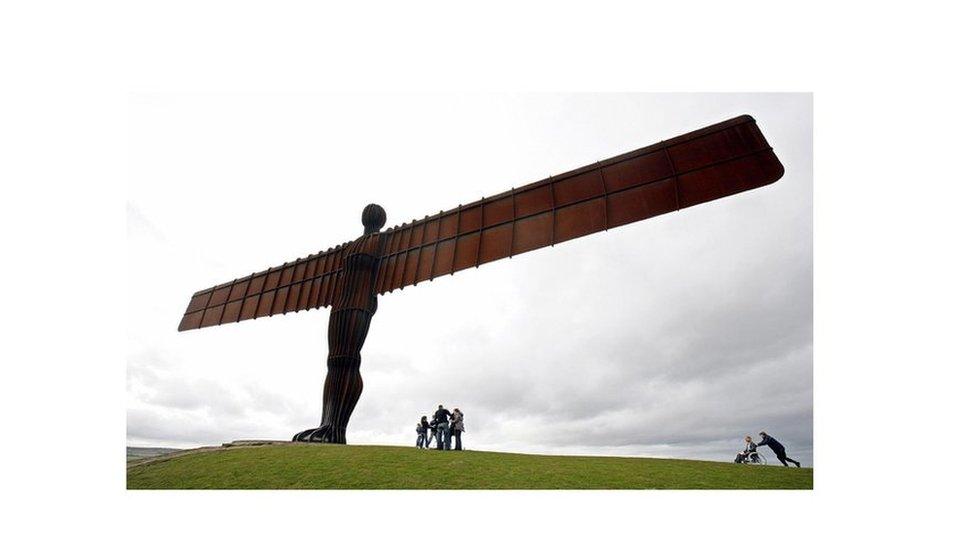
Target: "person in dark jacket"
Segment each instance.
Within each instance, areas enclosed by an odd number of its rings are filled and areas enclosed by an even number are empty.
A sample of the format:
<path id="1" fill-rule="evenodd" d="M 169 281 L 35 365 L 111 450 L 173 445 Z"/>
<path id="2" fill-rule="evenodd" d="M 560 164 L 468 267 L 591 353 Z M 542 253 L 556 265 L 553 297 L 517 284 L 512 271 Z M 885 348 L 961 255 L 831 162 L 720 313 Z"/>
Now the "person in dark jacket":
<path id="1" fill-rule="evenodd" d="M 439 405 L 433 416 L 433 427 L 435 430 L 438 450 L 450 450 L 451 441 L 449 436 L 450 428 L 450 412 L 441 405 Z"/>
<path id="2" fill-rule="evenodd" d="M 423 430 L 424 437 L 423 444 L 424 448 L 429 449 L 430 442 L 433 437 L 432 428 L 428 421 L 427 416 L 421 416 L 421 426 Z"/>
<path id="3" fill-rule="evenodd" d="M 784 466 L 788 467 L 788 462 L 795 464 L 799 468 L 801 463 L 786 456 L 785 447 L 778 441 L 763 431 L 759 433 L 762 439 L 756 446 L 761 446 L 766 445 L 771 449 Z"/>

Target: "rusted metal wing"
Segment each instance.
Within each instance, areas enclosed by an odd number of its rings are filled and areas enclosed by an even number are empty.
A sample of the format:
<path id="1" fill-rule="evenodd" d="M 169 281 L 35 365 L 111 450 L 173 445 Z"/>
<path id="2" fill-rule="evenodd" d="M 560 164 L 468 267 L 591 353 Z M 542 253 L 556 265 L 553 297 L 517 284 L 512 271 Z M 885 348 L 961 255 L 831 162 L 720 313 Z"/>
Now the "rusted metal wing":
<path id="1" fill-rule="evenodd" d="M 383 231 L 383 248 L 374 286 L 377 295 L 469 268 L 774 183 L 785 171 L 751 116 L 745 115 L 562 174 Z M 347 244 L 201 291 L 194 294 L 179 325 L 181 331 L 332 305 L 342 273 Z"/>
<path id="2" fill-rule="evenodd" d="M 342 270 L 341 265 L 346 243 L 325 251 L 210 288 L 194 293 L 179 326 L 179 331 L 183 331 L 267 316 L 317 308 L 330 305 Z"/>
<path id="3" fill-rule="evenodd" d="M 603 161 L 517 188 L 407 224 L 387 229 L 387 250 L 381 259 L 376 288 L 380 294 L 493 261 L 699 204 L 773 183 L 782 177 L 785 170 L 751 116 L 745 115 Z"/>

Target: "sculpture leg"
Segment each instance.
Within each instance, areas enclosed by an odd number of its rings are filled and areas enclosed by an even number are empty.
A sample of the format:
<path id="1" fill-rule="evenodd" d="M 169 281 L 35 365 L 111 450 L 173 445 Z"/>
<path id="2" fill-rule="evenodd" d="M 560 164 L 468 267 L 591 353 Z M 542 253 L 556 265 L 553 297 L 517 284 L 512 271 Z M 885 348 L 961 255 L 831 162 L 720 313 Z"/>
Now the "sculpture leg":
<path id="1" fill-rule="evenodd" d="M 328 371 L 323 390 L 323 409 L 320 427 L 295 434 L 294 441 L 346 444 L 346 427 L 363 389 L 363 383 L 360 371 L 360 351 L 367 335 L 373 312 L 360 309 L 347 309 L 331 312 L 329 327 L 329 346 Z"/>

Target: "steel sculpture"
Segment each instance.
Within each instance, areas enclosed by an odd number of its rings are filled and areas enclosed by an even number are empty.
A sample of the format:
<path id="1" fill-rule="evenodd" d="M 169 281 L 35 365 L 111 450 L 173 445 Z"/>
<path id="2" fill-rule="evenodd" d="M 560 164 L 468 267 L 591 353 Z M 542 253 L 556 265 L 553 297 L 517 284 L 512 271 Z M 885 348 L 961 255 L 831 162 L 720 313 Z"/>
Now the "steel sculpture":
<path id="1" fill-rule="evenodd" d="M 387 216 L 382 208 L 372 203 L 361 214 L 365 233 L 356 240 L 193 294 L 178 329 L 182 331 L 315 308 L 331 306 L 328 331 L 329 351 L 320 425 L 294 435 L 294 441 L 346 443 L 346 426 L 363 389 L 360 353 L 381 294 L 494 261 L 771 184 L 782 177 L 784 169 L 751 116 L 745 115 L 509 191 L 381 231 Z"/>

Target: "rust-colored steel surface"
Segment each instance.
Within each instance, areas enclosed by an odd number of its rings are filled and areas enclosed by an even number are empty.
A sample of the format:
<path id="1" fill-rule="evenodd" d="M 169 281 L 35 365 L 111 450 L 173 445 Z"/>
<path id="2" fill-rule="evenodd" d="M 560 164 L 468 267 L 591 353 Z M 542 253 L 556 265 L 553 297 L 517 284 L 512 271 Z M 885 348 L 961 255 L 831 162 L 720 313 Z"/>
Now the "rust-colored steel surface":
<path id="1" fill-rule="evenodd" d="M 295 435 L 297 440 L 345 443 L 346 425 L 363 387 L 359 371 L 359 353 L 376 309 L 376 296 L 468 268 L 771 184 L 783 176 L 783 167 L 751 116 L 745 115 L 674 138 L 398 226 L 381 231 L 386 215 L 379 206 L 369 205 L 363 213 L 364 235 L 357 240 L 195 293 L 178 327 L 181 331 L 332 305 L 329 329 L 329 371 L 324 392 L 322 425 Z"/>

